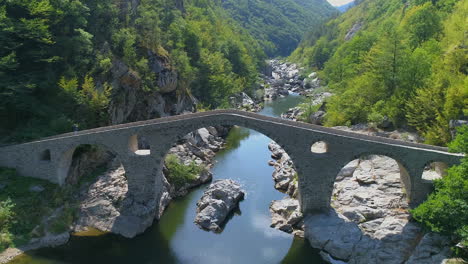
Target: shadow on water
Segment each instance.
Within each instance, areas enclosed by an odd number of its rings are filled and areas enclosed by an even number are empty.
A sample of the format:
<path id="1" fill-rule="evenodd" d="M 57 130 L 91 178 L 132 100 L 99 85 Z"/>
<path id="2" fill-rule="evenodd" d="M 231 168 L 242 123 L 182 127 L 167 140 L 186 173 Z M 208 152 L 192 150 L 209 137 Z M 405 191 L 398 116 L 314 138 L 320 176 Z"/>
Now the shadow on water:
<path id="1" fill-rule="evenodd" d="M 235 126 L 230 129 L 230 130 L 228 135 L 226 139 L 226 143 L 225 148 L 220 151 L 216 154 L 218 157 L 226 155 L 230 152 L 240 147 L 241 145 L 241 141 L 249 137 L 250 135 L 250 130 L 244 129 L 240 127 Z"/>
<path id="2" fill-rule="evenodd" d="M 289 250 L 287 254 L 281 262 L 283 264 L 304 264 L 323 263 L 323 261 L 319 255 L 319 250 L 311 248 L 308 241 L 302 238 L 294 237 L 293 241 Z"/>

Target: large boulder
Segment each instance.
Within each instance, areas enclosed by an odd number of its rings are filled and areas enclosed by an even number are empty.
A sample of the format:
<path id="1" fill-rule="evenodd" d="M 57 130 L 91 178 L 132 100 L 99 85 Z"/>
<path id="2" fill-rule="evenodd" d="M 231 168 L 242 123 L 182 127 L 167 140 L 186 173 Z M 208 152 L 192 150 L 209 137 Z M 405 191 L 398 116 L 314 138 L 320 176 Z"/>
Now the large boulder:
<path id="1" fill-rule="evenodd" d="M 303 216 L 300 210 L 299 203 L 297 199 L 292 199 L 288 197 L 281 200 L 276 200 L 271 203 L 269 208 L 272 216 L 272 222 L 271 227 L 275 228 L 288 233 L 294 233 L 295 235 L 303 237 L 302 226 L 303 221 Z"/>
<path id="2" fill-rule="evenodd" d="M 222 225 L 231 211 L 237 207 L 239 202 L 244 198 L 245 193 L 241 188 L 240 184 L 232 180 L 226 179 L 228 180 L 219 180 L 211 184 L 197 203 L 197 214 L 194 221 L 200 228 L 217 232 L 222 232 Z"/>

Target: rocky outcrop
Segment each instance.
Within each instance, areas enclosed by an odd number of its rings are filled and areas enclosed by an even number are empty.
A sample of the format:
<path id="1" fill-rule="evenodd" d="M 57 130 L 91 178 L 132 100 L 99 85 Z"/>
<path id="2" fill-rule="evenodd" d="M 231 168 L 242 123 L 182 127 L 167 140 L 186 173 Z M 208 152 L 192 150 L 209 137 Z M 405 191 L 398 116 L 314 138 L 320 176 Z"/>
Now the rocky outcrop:
<path id="1" fill-rule="evenodd" d="M 110 77 L 101 80 L 97 80 L 97 86 L 102 86 L 104 82 L 109 82 L 113 89 L 113 93 L 109 108 L 110 124 L 117 124 L 144 120 L 179 114 L 186 112 L 194 112 L 197 101 L 190 95 L 182 90 L 176 94 L 175 90 L 178 88 L 177 77 L 177 73 L 172 67 L 168 58 L 148 51 L 148 65 L 157 77 L 155 87 L 153 91 L 148 91 L 143 88 L 141 77 L 124 63 L 118 59 L 114 59 L 110 73 Z"/>
<path id="2" fill-rule="evenodd" d="M 156 83 L 158 88 L 158 92 L 164 94 L 172 92 L 177 89 L 178 79 L 178 75 L 177 71 L 173 68 L 171 63 L 168 57 L 159 55 L 152 51 L 148 50 L 147 52 L 148 56 L 148 64 L 150 70 L 157 75 Z"/>
<path id="3" fill-rule="evenodd" d="M 348 41 L 352 39 L 362 27 L 363 26 L 362 22 L 356 22 L 352 27 L 347 33 L 345 36 L 345 41 Z"/>
<path id="4" fill-rule="evenodd" d="M 271 157 L 275 160 L 269 162 L 269 165 L 273 166 L 275 169 L 273 173 L 273 178 L 275 182 L 275 189 L 287 193 L 290 197 L 297 198 L 298 194 L 297 181 L 297 177 L 295 169 L 292 161 L 286 152 L 275 142 L 271 142 L 268 147 L 272 153 Z"/>
<path id="5" fill-rule="evenodd" d="M 299 203 L 297 199 L 287 198 L 280 200 L 276 200 L 271 203 L 269 209 L 272 216 L 272 220 L 271 227 L 281 230 L 288 233 L 292 233 L 297 236 L 304 237 L 303 216 L 299 208 Z"/>
<path id="6" fill-rule="evenodd" d="M 232 180 L 226 179 L 228 180 L 218 180 L 211 184 L 197 203 L 197 214 L 194 221 L 200 228 L 217 232 L 222 232 L 222 226 L 230 212 L 237 207 L 239 202 L 244 198 L 245 192 L 241 189 L 241 185 Z"/>

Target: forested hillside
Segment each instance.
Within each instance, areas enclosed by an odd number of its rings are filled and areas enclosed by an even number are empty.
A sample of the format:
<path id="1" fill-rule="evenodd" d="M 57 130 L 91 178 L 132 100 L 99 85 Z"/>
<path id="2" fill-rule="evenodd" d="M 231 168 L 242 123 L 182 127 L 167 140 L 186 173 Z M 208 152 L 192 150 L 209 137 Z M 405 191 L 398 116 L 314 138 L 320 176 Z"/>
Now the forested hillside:
<path id="1" fill-rule="evenodd" d="M 295 49 L 305 33 L 315 27 L 322 23 L 331 16 L 337 14 L 337 10 L 330 5 L 326 0 L 228 0 L 222 0 L 222 5 L 232 16 L 236 20 L 254 36 L 261 44 L 268 56 L 289 56 L 291 52 Z"/>
<path id="2" fill-rule="evenodd" d="M 450 120 L 466 119 L 468 115 L 468 27 L 468 0 L 413 0 L 409 1 L 395 0 L 364 0 L 341 16 L 310 32 L 291 57 L 309 67 L 320 70 L 320 77 L 324 80 L 335 95 L 329 100 L 326 120 L 326 124 L 331 126 L 364 122 L 379 123 L 388 118 L 397 127 L 410 126 L 418 130 L 424 137 L 427 143 L 444 145 L 451 139 L 449 125 Z"/>
<path id="3" fill-rule="evenodd" d="M 81 129 L 144 118 L 124 108 L 122 103 L 157 108 L 148 99 L 160 100 L 160 96 L 170 96 L 178 106 L 185 97 L 195 96 L 206 106 L 216 107 L 226 106 L 229 95 L 241 91 L 252 90 L 257 77 L 258 69 L 263 66 L 265 55 L 257 41 L 231 19 L 219 3 L 208 0 L 152 0 L 130 1 L 98 0 L 14 0 L 0 2 L 0 86 L 0 134 L 3 139 L 19 141 L 70 131 L 73 123 L 78 123 Z M 148 117 L 153 117 L 173 106 L 166 104 L 153 111 Z M 110 104 L 115 105 L 110 112 Z"/>

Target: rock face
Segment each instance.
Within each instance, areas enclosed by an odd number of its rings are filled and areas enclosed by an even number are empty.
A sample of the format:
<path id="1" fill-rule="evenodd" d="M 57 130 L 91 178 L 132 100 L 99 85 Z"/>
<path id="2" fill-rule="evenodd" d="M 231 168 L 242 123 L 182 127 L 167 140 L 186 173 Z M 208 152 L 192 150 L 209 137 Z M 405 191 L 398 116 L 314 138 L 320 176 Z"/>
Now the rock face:
<path id="1" fill-rule="evenodd" d="M 431 233 L 425 234 L 417 224 L 411 221 L 404 189 L 400 179 L 400 170 L 398 164 L 394 160 L 384 156 L 368 156 L 351 162 L 345 166 L 337 176 L 331 203 L 333 209 L 326 213 L 305 216 L 302 223 L 292 227 L 299 229 L 304 228 L 305 236 L 314 247 L 322 250 L 321 254 L 325 260 L 332 263 L 439 263 L 450 255 L 448 239 Z M 294 180 L 295 170 L 288 156 L 278 145 L 271 143 L 269 147 L 277 161 L 269 162 L 276 168 L 273 176 L 277 187 L 283 190 L 297 189 L 297 181 Z M 273 217 L 273 226 L 288 232 L 293 232 L 288 224 L 289 218 L 300 213 L 298 208 L 285 206 L 292 203 L 289 198 L 285 198 L 282 202 L 274 201 L 270 207 Z M 296 234 L 302 234 L 295 229 Z"/>
<path id="2" fill-rule="evenodd" d="M 239 201 L 243 199 L 245 194 L 240 185 L 234 181 L 230 180 L 218 180 L 211 184 L 197 203 L 197 214 L 194 222 L 202 229 L 210 230 L 216 232 L 222 232 L 222 226 L 230 212 L 238 206 Z"/>
<path id="3" fill-rule="evenodd" d="M 356 22 L 352 27 L 347 33 L 345 36 L 345 41 L 348 41 L 352 39 L 355 35 L 362 27 L 362 22 Z"/>
<path id="4" fill-rule="evenodd" d="M 173 68 L 168 58 L 148 52 L 149 68 L 156 74 L 157 78 L 156 83 L 158 87 L 159 91 L 146 91 L 143 89 L 141 77 L 124 63 L 116 59 L 113 61 L 113 65 L 110 72 L 111 77 L 106 79 L 97 80 L 97 87 L 102 86 L 104 82 L 110 83 L 113 88 L 113 96 L 110 103 L 109 109 L 110 123 L 115 124 L 138 121 L 179 114 L 186 112 L 195 112 L 196 99 L 181 90 L 178 94 L 174 92 L 177 88 L 177 73 Z"/>

